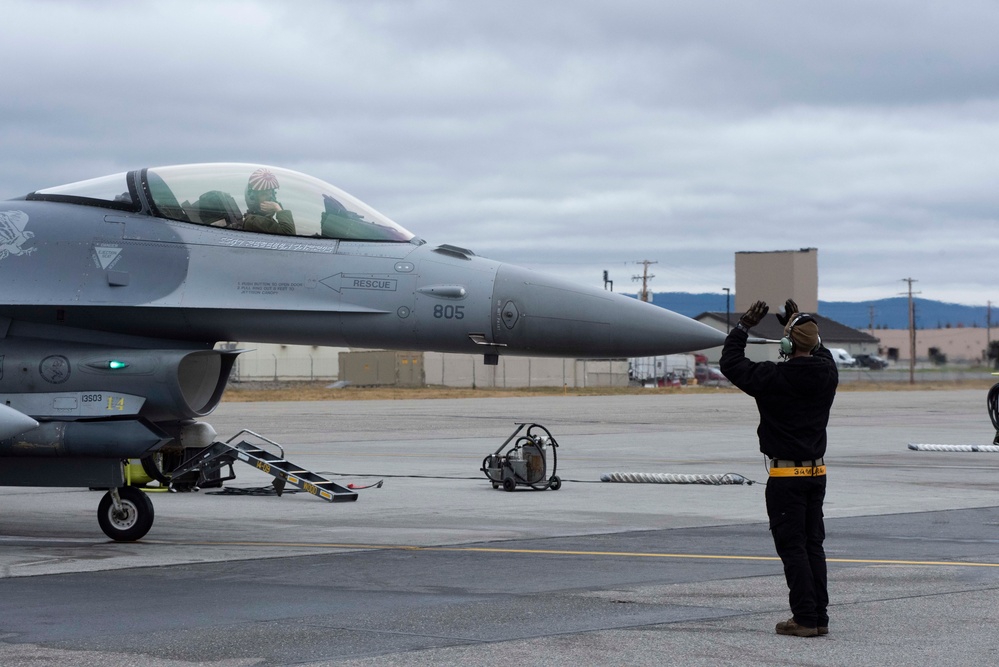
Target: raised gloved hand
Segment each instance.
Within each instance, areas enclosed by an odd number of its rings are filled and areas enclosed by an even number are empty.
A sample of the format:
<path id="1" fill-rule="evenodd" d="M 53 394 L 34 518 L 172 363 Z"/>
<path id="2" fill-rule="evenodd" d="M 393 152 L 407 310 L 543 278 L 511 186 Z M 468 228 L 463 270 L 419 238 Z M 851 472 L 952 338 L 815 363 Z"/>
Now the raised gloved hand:
<path id="1" fill-rule="evenodd" d="M 775 314 L 778 320 L 782 326 L 786 326 L 787 324 L 799 311 L 797 304 L 792 299 L 788 299 L 785 304 L 783 317 L 779 312 Z"/>
<path id="2" fill-rule="evenodd" d="M 758 324 L 769 311 L 768 305 L 763 301 L 757 301 L 740 317 L 740 323 L 748 329 Z"/>

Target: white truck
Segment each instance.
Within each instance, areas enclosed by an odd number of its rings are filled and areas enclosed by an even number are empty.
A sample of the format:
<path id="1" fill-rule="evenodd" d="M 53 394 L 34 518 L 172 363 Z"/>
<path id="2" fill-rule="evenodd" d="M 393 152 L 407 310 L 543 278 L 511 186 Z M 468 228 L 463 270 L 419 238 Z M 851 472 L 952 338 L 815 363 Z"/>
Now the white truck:
<path id="1" fill-rule="evenodd" d="M 838 368 L 839 367 L 844 367 L 851 368 L 857 366 L 857 360 L 853 357 L 844 348 L 828 348 Z"/>

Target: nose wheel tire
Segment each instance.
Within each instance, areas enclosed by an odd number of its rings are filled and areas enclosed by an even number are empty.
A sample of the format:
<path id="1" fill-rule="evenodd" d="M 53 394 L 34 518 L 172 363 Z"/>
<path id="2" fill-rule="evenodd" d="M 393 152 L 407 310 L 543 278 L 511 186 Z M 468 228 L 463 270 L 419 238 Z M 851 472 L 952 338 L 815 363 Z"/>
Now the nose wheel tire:
<path id="1" fill-rule="evenodd" d="M 106 535 L 116 541 L 133 541 L 141 539 L 148 532 L 152 525 L 154 517 L 154 509 L 151 501 L 145 493 L 135 487 L 123 487 L 117 490 L 120 498 L 121 510 L 116 509 L 112 495 L 110 491 L 102 497 L 98 507 L 98 521 L 101 528 Z"/>

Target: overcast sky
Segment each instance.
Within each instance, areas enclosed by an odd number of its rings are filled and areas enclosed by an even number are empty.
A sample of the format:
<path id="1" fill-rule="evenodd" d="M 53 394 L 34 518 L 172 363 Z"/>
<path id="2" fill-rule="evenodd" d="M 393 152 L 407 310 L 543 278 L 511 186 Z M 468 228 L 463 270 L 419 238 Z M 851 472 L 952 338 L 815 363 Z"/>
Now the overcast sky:
<path id="1" fill-rule="evenodd" d="M 212 161 L 260 162 L 303 171 L 346 189 L 430 243 L 452 243 L 488 256 L 597 286 L 608 269 L 616 291 L 636 292 L 640 260 L 654 261 L 653 291 L 719 292 L 734 285 L 734 252 L 819 248 L 819 299 L 858 301 L 896 296 L 911 276 L 922 297 L 971 304 L 999 303 L 999 3 L 988 1 L 772 1 L 672 2 L 668 0 L 476 1 L 343 0 L 318 2 L 2 1 L 4 30 L 0 45 L 0 198 L 19 196 L 36 189 L 145 166 Z"/>

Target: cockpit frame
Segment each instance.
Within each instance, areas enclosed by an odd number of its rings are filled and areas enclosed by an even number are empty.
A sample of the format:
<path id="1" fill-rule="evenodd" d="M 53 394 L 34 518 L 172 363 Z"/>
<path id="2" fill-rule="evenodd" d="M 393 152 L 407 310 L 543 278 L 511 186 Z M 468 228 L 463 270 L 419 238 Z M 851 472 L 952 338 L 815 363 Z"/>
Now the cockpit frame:
<path id="1" fill-rule="evenodd" d="M 24 199 L 62 202 L 134 212 L 145 212 L 153 216 L 175 221 L 237 230 L 260 231 L 259 225 L 243 225 L 250 216 L 249 181 L 255 174 L 266 173 L 269 184 L 275 184 L 274 200 L 283 212 L 277 217 L 294 223 L 284 228 L 294 229 L 294 236 L 372 242 L 421 242 L 413 234 L 352 195 L 326 182 L 289 169 L 242 163 L 202 163 L 140 169 L 40 190 L 27 195 Z"/>

